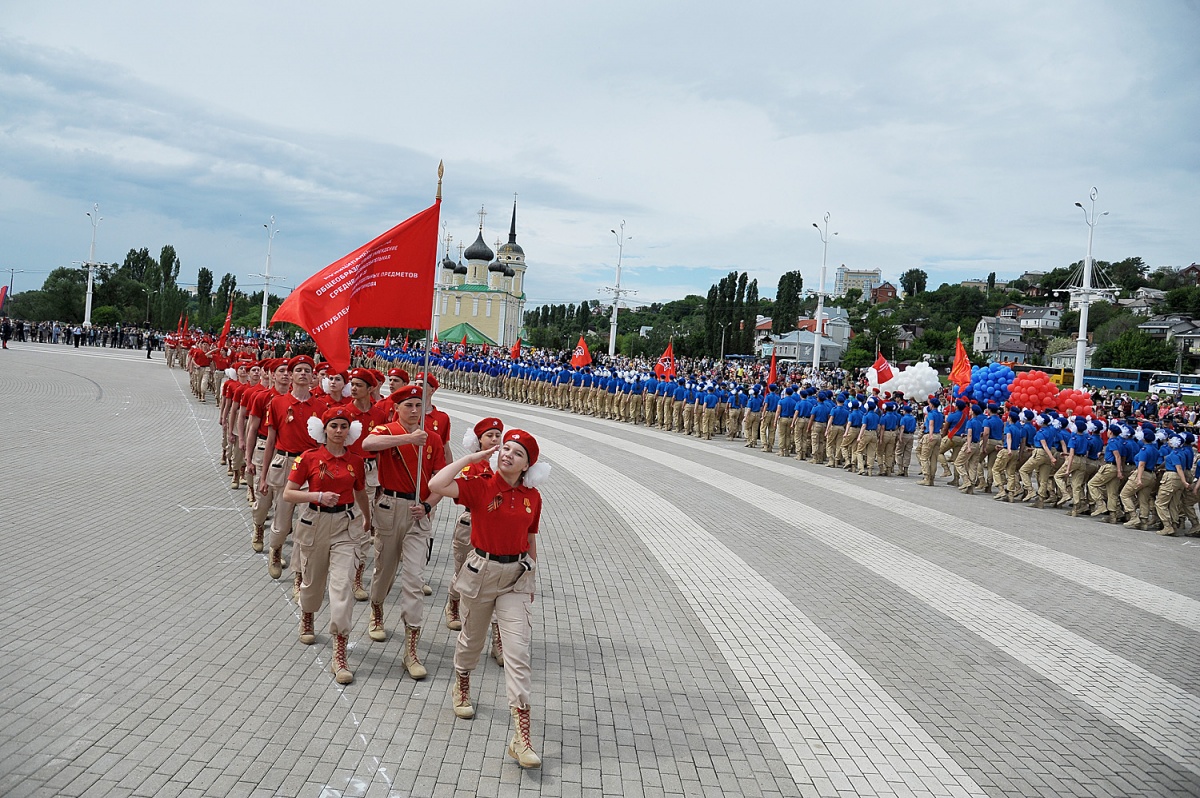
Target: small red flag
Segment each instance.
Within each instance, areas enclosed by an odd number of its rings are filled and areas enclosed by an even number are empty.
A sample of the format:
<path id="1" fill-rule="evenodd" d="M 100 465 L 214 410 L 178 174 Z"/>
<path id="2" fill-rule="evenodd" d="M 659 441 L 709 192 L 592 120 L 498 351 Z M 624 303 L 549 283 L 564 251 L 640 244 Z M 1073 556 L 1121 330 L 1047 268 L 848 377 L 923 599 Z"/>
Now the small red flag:
<path id="1" fill-rule="evenodd" d="M 435 332 L 430 350 L 430 354 L 441 355 L 441 350 L 439 342 L 438 343 L 437 333 Z"/>
<path id="2" fill-rule="evenodd" d="M 183 314 L 180 314 L 178 318 L 177 323 L 176 336 L 180 336 L 182 332 L 183 318 Z"/>
<path id="3" fill-rule="evenodd" d="M 773 347 L 767 383 L 768 387 L 773 384 L 777 384 L 777 373 L 776 352 Z"/>
<path id="4" fill-rule="evenodd" d="M 402 351 L 408 351 L 409 345 L 409 336 L 407 333 L 404 342 L 402 346 Z"/>
<path id="5" fill-rule="evenodd" d="M 877 359 L 872 367 L 876 370 L 877 376 L 877 382 L 881 384 L 890 381 L 894 376 L 892 368 L 880 351 L 877 355 Z"/>
<path id="6" fill-rule="evenodd" d="M 8 286 L 0 286 L 0 308 L 2 308 L 8 291 Z"/>
<path id="7" fill-rule="evenodd" d="M 593 361 L 589 351 L 584 337 L 581 335 L 577 344 L 570 362 L 572 366 L 578 368 L 588 365 Z"/>
<path id="8" fill-rule="evenodd" d="M 226 317 L 223 328 L 218 340 L 217 347 L 219 349 L 224 349 L 231 325 L 233 304 L 233 300 L 231 297 L 229 304 Z"/>
<path id="9" fill-rule="evenodd" d="M 510 351 L 510 359 L 515 360 L 520 359 L 521 343 L 521 339 L 519 336 Z"/>
<path id="10" fill-rule="evenodd" d="M 489 348 L 487 344 L 486 343 L 482 345 L 482 354 L 485 356 L 489 354 Z"/>
<path id="11" fill-rule="evenodd" d="M 676 373 L 676 367 L 675 358 L 673 352 L 673 341 L 669 341 L 668 345 L 659 359 L 655 367 L 656 375 L 661 379 L 666 379 L 673 378 Z"/>
<path id="12" fill-rule="evenodd" d="M 290 321 L 307 331 L 335 370 L 342 371 L 350 366 L 349 327 L 389 326 L 429 329 L 432 319 L 440 204 L 439 198 L 432 206 L 395 226 L 375 239 L 326 267 L 295 289 L 274 314 L 271 322 Z"/>
<path id="13" fill-rule="evenodd" d="M 183 329 L 182 331 L 185 336 L 188 331 L 188 327 L 189 319 L 186 313 L 183 320 Z"/>
<path id="14" fill-rule="evenodd" d="M 953 383 L 957 384 L 961 392 L 970 385 L 971 379 L 971 365 L 960 337 L 956 339 L 956 344 L 955 355 L 949 379 Z"/>
<path id="15" fill-rule="evenodd" d="M 387 349 L 391 347 L 390 328 L 387 332 L 385 341 L 384 348 Z"/>

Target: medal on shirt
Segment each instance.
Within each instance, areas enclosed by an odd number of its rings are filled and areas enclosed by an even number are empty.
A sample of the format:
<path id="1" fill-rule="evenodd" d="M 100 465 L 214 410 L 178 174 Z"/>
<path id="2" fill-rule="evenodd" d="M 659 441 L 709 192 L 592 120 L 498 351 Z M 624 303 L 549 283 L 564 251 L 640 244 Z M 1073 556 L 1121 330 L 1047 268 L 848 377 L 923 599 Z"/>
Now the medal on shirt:
<path id="1" fill-rule="evenodd" d="M 532 512 L 529 499 L 525 497 L 524 502 L 526 512 L 531 514 Z"/>

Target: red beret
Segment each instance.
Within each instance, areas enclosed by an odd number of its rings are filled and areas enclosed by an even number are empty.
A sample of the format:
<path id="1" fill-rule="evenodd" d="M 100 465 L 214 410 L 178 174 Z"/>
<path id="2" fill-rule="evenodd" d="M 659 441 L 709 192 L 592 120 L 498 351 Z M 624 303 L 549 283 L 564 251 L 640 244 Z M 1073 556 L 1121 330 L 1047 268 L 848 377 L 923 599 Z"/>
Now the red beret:
<path id="1" fill-rule="evenodd" d="M 490 417 L 483 419 L 476 424 L 473 430 L 476 437 L 481 438 L 483 434 L 493 429 L 503 431 L 503 422 L 498 418 Z"/>
<path id="2" fill-rule="evenodd" d="M 330 361 L 322 361 L 321 363 L 316 365 L 313 372 L 319 373 L 328 370 L 331 366 Z"/>
<path id="3" fill-rule="evenodd" d="M 351 422 L 355 420 L 352 416 L 350 409 L 347 405 L 333 405 L 324 412 L 321 417 L 322 425 L 326 425 L 331 421 L 337 419 L 342 419 Z"/>
<path id="4" fill-rule="evenodd" d="M 414 385 L 405 386 L 390 394 L 389 398 L 396 404 L 398 404 L 413 398 L 422 398 L 423 392 L 420 386 Z"/>
<path id="5" fill-rule="evenodd" d="M 539 448 L 535 438 L 527 432 L 517 429 L 512 429 L 503 435 L 503 442 L 507 442 L 511 441 L 517 443 L 523 447 L 527 454 L 529 463 L 531 466 L 537 461 L 539 453 Z"/>
<path id="6" fill-rule="evenodd" d="M 362 368 L 355 368 L 349 372 L 349 379 L 359 379 L 371 387 L 377 386 L 378 382 L 375 376 L 370 369 Z"/>
<path id="7" fill-rule="evenodd" d="M 306 364 L 311 367 L 315 366 L 314 360 L 309 355 L 300 355 L 290 359 L 287 363 L 289 372 L 293 371 L 298 365 Z"/>
<path id="8" fill-rule="evenodd" d="M 410 377 L 407 371 L 401 368 L 393 368 L 387 371 L 387 377 L 399 377 L 406 383 L 410 382 Z"/>
<path id="9" fill-rule="evenodd" d="M 439 383 L 435 375 L 431 374 L 419 373 L 413 378 L 413 382 L 423 382 L 429 385 L 436 390 L 439 388 Z"/>

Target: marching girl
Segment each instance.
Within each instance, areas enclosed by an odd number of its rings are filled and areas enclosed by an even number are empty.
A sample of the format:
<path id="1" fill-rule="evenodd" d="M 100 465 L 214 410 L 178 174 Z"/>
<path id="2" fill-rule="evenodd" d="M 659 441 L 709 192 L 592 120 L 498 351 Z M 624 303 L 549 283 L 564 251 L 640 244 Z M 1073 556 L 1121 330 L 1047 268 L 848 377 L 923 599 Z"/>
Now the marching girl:
<path id="1" fill-rule="evenodd" d="M 471 550 L 456 581 L 462 615 L 462 628 L 458 636 L 454 658 L 455 673 L 451 693 L 454 714 L 460 718 L 473 718 L 474 708 L 470 698 L 470 673 L 476 668 L 487 639 L 488 626 L 494 614 L 504 641 L 504 669 L 507 695 L 515 729 L 506 752 L 525 768 L 538 768 L 542 762 L 532 746 L 530 726 L 532 625 L 530 607 L 534 597 L 538 534 L 542 502 L 537 487 L 549 474 L 548 464 L 538 462 L 539 448 L 535 438 L 526 431 L 511 429 L 502 436 L 502 445 L 466 455 L 440 470 L 428 483 L 431 491 L 458 501 L 471 515 Z M 462 471 L 493 457 L 491 477 L 464 478 Z"/>
<path id="2" fill-rule="evenodd" d="M 338 404 L 308 420 L 308 432 L 320 445 L 303 453 L 294 460 L 283 496 L 284 501 L 305 507 L 293 531 L 295 545 L 299 548 L 304 573 L 299 592 L 301 617 L 299 637 L 303 644 L 315 643 L 314 615 L 321 605 L 328 582 L 331 615 L 329 631 L 333 638 L 332 670 L 338 684 L 350 684 L 354 679 L 347 662 L 347 646 L 355 600 L 353 587 L 359 549 L 366 541 L 370 515 L 369 501 L 365 489 L 365 470 L 362 458 L 346 450 L 362 433 L 362 423 L 352 419 L 352 410 Z"/>

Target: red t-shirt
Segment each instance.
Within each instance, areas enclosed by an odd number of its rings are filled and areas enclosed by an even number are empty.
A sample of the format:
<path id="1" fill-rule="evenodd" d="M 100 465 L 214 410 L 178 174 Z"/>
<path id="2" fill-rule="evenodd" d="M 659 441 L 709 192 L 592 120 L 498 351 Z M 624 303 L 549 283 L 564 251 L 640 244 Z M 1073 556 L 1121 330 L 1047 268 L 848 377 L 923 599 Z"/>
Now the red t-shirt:
<path id="1" fill-rule="evenodd" d="M 486 460 L 468 465 L 461 470 L 461 478 L 468 479 L 491 477 L 494 473 L 488 461 Z M 462 505 L 461 499 L 455 499 L 454 503 Z"/>
<path id="2" fill-rule="evenodd" d="M 415 493 L 414 480 L 417 469 L 417 454 L 415 445 L 410 444 L 378 452 L 379 483 L 383 488 L 403 493 Z M 436 444 L 440 440 L 427 423 L 425 429 L 428 435 L 424 448 L 421 469 L 421 485 L 420 500 L 425 501 L 429 495 L 428 481 L 431 475 L 445 467 L 444 448 Z M 403 435 L 408 433 L 399 421 L 377 426 L 371 430 L 370 435 Z"/>
<path id="3" fill-rule="evenodd" d="M 432 422 L 431 428 L 442 439 L 443 445 L 448 445 L 450 440 L 450 420 L 447 414 L 430 405 L 426 412 L 427 422 Z"/>
<path id="4" fill-rule="evenodd" d="M 271 399 L 267 412 L 267 425 L 276 430 L 275 449 L 279 451 L 298 453 L 314 448 L 318 445 L 308 433 L 307 424 L 309 417 L 320 416 L 326 408 L 325 402 L 313 396 L 304 401 L 297 399 L 292 393 Z"/>
<path id="5" fill-rule="evenodd" d="M 473 546 L 495 555 L 516 555 L 528 551 L 528 535 L 539 532 L 541 497 L 538 490 L 521 485 L 511 486 L 497 473 L 489 477 L 459 477 L 455 479 L 459 492 L 458 502 L 471 512 L 471 541 Z"/>
<path id="6" fill-rule="evenodd" d="M 211 363 L 211 359 L 206 352 L 199 347 L 195 347 L 191 351 L 193 362 L 200 367 L 208 367 Z"/>
<path id="7" fill-rule="evenodd" d="M 273 387 L 260 387 L 260 391 L 252 397 L 248 406 L 248 416 L 257 416 L 260 420 L 257 431 L 257 435 L 265 437 L 268 430 L 267 418 L 269 403 L 274 399 L 281 396 Z"/>
<path id="8" fill-rule="evenodd" d="M 307 482 L 309 491 L 333 491 L 339 494 L 337 504 L 351 504 L 354 500 L 354 491 L 365 490 L 365 468 L 361 458 L 348 451 L 343 456 L 334 456 L 323 445 L 307 451 L 295 458 L 288 479 L 298 487 L 302 486 Z"/>
<path id="9" fill-rule="evenodd" d="M 222 371 L 229 367 L 232 361 L 230 357 L 221 353 L 219 351 L 213 356 L 212 361 L 214 368 Z"/>
<path id="10" fill-rule="evenodd" d="M 387 423 L 390 406 L 383 402 L 373 402 L 366 411 L 361 411 L 349 398 L 345 405 L 351 416 L 351 421 L 358 420 L 362 425 L 363 431 L 355 442 L 347 447 L 350 451 L 366 460 L 373 460 L 377 458 L 378 452 L 367 452 L 362 449 L 362 444 L 368 434 L 376 427 Z"/>

